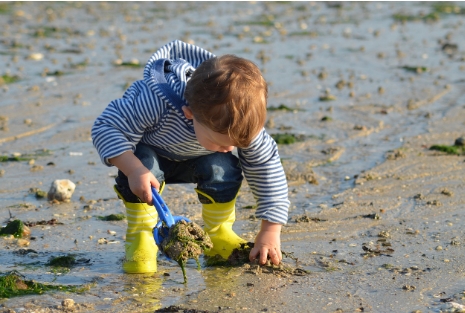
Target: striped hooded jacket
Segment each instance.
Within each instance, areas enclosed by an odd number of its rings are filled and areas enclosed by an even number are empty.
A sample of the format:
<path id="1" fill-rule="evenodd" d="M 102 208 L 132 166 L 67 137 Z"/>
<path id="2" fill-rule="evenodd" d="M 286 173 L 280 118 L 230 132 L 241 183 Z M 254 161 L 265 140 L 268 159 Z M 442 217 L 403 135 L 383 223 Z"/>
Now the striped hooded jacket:
<path id="1" fill-rule="evenodd" d="M 188 104 L 183 95 L 187 82 L 197 67 L 204 61 L 216 56 L 199 47 L 179 41 L 174 41 L 167 44 L 154 53 L 145 67 L 143 79 L 135 82 L 127 89 L 122 98 L 112 101 L 94 123 L 92 130 L 92 140 L 104 164 L 112 166 L 108 160 L 130 150 L 134 151 L 139 142 L 153 146 L 160 155 L 176 161 L 181 161 L 213 153 L 200 145 L 196 138 L 192 121 L 185 117 L 181 107 Z M 289 205 L 287 184 L 275 141 L 263 129 L 247 148 L 238 148 L 238 155 L 243 172 L 257 202 L 256 218 L 282 224 L 287 222 Z"/>

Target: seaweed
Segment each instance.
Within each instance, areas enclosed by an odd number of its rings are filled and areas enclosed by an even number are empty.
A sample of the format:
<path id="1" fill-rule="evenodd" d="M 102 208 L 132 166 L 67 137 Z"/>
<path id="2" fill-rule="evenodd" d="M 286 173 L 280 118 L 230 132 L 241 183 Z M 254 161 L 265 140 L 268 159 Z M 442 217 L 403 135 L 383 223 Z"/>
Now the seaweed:
<path id="1" fill-rule="evenodd" d="M 448 154 L 455 155 L 461 155 L 465 153 L 464 148 L 463 146 L 453 145 L 452 146 L 446 145 L 434 145 L 430 147 L 429 150 L 434 150 L 444 152 Z"/>
<path id="2" fill-rule="evenodd" d="M 331 94 L 326 94 L 319 97 L 320 102 L 321 101 L 333 101 L 337 99 L 336 96 L 335 96 Z"/>
<path id="3" fill-rule="evenodd" d="M 277 107 L 272 106 L 267 108 L 268 111 L 282 111 L 293 112 L 297 111 L 297 109 L 291 108 L 285 105 L 285 104 L 281 104 Z"/>
<path id="4" fill-rule="evenodd" d="M 315 31 L 302 31 L 298 32 L 292 32 L 287 35 L 291 37 L 296 37 L 298 36 L 314 38 L 318 37 L 320 35 Z"/>
<path id="5" fill-rule="evenodd" d="M 34 194 L 37 199 L 47 198 L 47 192 L 42 190 L 38 188 L 30 188 L 29 191 L 29 193 Z"/>
<path id="6" fill-rule="evenodd" d="M 82 258 L 78 260 L 77 260 L 75 255 L 71 254 L 67 254 L 67 255 L 56 257 L 51 258 L 49 261 L 46 265 L 52 267 L 51 272 L 57 274 L 63 274 L 68 273 L 70 272 L 72 267 L 79 265 L 84 265 L 89 263 L 91 259 L 86 259 Z"/>
<path id="7" fill-rule="evenodd" d="M 186 222 L 185 220 L 181 220 L 169 228 L 168 236 L 161 242 L 161 250 L 170 258 L 177 262 L 180 266 L 182 270 L 184 281 L 184 283 L 187 283 L 187 278 L 185 270 L 185 266 L 188 259 L 195 259 L 199 270 L 200 268 L 199 256 L 203 253 L 204 250 L 210 250 L 213 246 L 209 236 L 200 226 L 192 222 Z"/>
<path id="8" fill-rule="evenodd" d="M 71 35 L 81 35 L 81 34 L 78 30 L 74 30 L 70 28 L 59 28 L 55 26 L 50 26 L 46 25 L 48 26 L 43 26 L 36 28 L 34 32 L 32 34 L 33 37 L 40 38 L 58 38 L 64 35 L 70 36 Z"/>
<path id="9" fill-rule="evenodd" d="M 70 268 L 76 264 L 76 259 L 74 255 L 70 254 L 67 255 L 53 258 L 51 258 L 47 264 L 48 265 L 54 267 L 61 267 Z"/>
<path id="10" fill-rule="evenodd" d="M 321 118 L 321 121 L 332 121 L 333 120 L 332 117 L 328 116 L 325 116 Z"/>
<path id="11" fill-rule="evenodd" d="M 245 243 L 241 243 L 240 248 L 235 248 L 227 260 L 218 255 L 212 256 L 208 256 L 206 259 L 206 266 L 210 267 L 215 266 L 239 266 L 249 262 L 249 255 L 251 250 L 254 246 L 254 243 L 250 242 Z"/>
<path id="12" fill-rule="evenodd" d="M 16 238 L 21 238 L 26 235 L 31 233 L 26 225 L 20 220 L 15 220 L 8 223 L 7 226 L 1 228 L 0 231 L 0 236 L 3 236 L 12 235 Z"/>
<path id="13" fill-rule="evenodd" d="M 2 85 L 14 83 L 20 80 L 20 77 L 16 75 L 4 74 L 1 76 L 0 77 L 0 86 Z"/>
<path id="14" fill-rule="evenodd" d="M 25 276 L 16 271 L 12 271 L 0 275 L 0 298 L 9 298 L 18 296 L 29 295 L 37 294 L 38 295 L 42 294 L 48 291 L 58 291 L 81 292 L 84 290 L 83 286 L 73 285 L 56 285 L 46 284 L 35 282 L 31 280 L 26 280 Z"/>
<path id="15" fill-rule="evenodd" d="M 0 14 L 6 14 L 10 12 L 11 10 L 11 5 L 9 4 L 12 4 L 7 2 L 4 2 L 0 3 Z"/>
<path id="16" fill-rule="evenodd" d="M 442 14 L 454 14 L 461 15 L 465 14 L 465 8 L 459 6 L 452 2 L 445 2 L 439 1 L 441 2 L 437 2 L 433 3 L 432 7 L 433 11 Z"/>
<path id="17" fill-rule="evenodd" d="M 120 221 L 125 219 L 126 217 L 125 215 L 120 213 L 121 214 L 112 214 L 105 216 L 98 216 L 96 217 L 100 220 L 107 221 Z"/>
<path id="18" fill-rule="evenodd" d="M 171 305 L 171 306 L 163 308 L 158 309 L 153 312 L 156 313 L 172 313 L 170 312 L 179 313 L 210 313 L 210 311 L 193 309 L 184 309 L 180 307 L 175 305 Z"/>
<path id="19" fill-rule="evenodd" d="M 48 72 L 47 71 L 46 76 L 62 76 L 66 74 L 66 73 L 60 70 L 56 70 L 52 72 Z"/>
<path id="20" fill-rule="evenodd" d="M 407 71 L 418 73 L 429 72 L 430 70 L 429 68 L 420 66 L 403 66 L 399 68 L 401 68 Z"/>
<path id="21" fill-rule="evenodd" d="M 0 155 L 0 162 L 5 162 L 16 161 L 20 162 L 21 161 L 29 161 L 37 158 L 38 157 L 53 155 L 51 151 L 47 149 L 40 149 L 35 151 L 35 153 L 29 154 L 22 154 L 7 156 L 9 155 Z"/>
<path id="22" fill-rule="evenodd" d="M 257 26 L 274 27 L 275 25 L 274 17 L 269 15 L 264 15 L 254 20 L 244 21 L 238 21 L 234 23 L 237 25 L 248 25 L 246 26 L 252 25 Z"/>
<path id="23" fill-rule="evenodd" d="M 303 140 L 303 136 L 299 135 L 292 134 L 286 133 L 279 133 L 277 134 L 272 134 L 271 136 L 275 141 L 278 144 L 292 144 Z"/>
<path id="24" fill-rule="evenodd" d="M 426 15 L 417 15 L 419 16 L 405 14 L 399 13 L 393 15 L 393 19 L 396 21 L 401 22 L 422 21 L 428 22 L 433 21 L 437 21 L 439 20 L 439 16 L 438 12 L 433 12 Z"/>
<path id="25" fill-rule="evenodd" d="M 63 225 L 63 223 L 59 222 L 55 219 L 54 218 L 49 220 L 44 220 L 33 222 L 24 222 L 24 226 L 25 225 L 29 227 L 32 227 L 40 225 Z"/>

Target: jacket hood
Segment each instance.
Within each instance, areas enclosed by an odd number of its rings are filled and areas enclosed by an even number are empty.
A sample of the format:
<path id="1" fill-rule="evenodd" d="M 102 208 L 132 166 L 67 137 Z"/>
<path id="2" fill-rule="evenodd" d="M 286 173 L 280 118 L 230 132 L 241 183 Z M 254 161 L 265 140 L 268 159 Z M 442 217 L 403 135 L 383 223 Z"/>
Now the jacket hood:
<path id="1" fill-rule="evenodd" d="M 208 51 L 199 47 L 177 40 L 175 40 L 165 45 L 155 52 L 148 61 L 144 70 L 144 80 L 151 90 L 163 99 L 168 101 L 180 109 L 180 106 L 187 105 L 184 95 L 186 84 L 195 70 L 202 62 L 216 56 Z"/>

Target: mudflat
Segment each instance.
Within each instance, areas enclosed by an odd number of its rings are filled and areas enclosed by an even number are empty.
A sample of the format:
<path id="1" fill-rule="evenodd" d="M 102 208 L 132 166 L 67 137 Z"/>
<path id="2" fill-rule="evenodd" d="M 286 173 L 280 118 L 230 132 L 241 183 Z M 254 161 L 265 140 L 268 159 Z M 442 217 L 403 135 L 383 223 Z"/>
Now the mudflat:
<path id="1" fill-rule="evenodd" d="M 375 2 L 371 3 L 349 2 L 201 2 L 0 2 L 0 21 L 2 25 L 0 84 L 0 221 L 2 227 L 15 218 L 29 225 L 31 233 L 24 238 L 0 237 L 0 273 L 18 273 L 17 288 L 24 290 L 27 281 L 75 288 L 0 299 L 2 312 L 413 312 L 465 312 L 465 199 L 462 192 L 465 184 L 465 157 L 463 145 L 465 113 L 465 62 L 463 22 L 464 3 Z M 131 82 L 141 79 L 145 62 L 157 48 L 176 38 L 205 47 L 216 54 L 234 53 L 257 62 L 269 84 L 267 131 L 276 138 L 288 181 L 291 204 L 288 223 L 283 227 L 282 246 L 285 256 L 281 268 L 248 264 L 197 268 L 195 261 L 186 263 L 187 284 L 178 264 L 160 255 L 157 274 L 129 275 L 122 272 L 126 219 L 105 220 L 107 216 L 125 214 L 124 206 L 112 190 L 116 169 L 103 166 L 92 144 L 89 131 L 95 119 L 112 99 L 120 98 Z M 163 195 L 172 212 L 202 225 L 200 206 L 192 185 L 168 185 Z M 238 198 L 235 231 L 247 240 L 252 241 L 261 222 L 254 218 L 254 198 L 245 181 Z M 38 196 L 37 191 L 47 192 L 56 179 L 68 179 L 77 185 L 70 202 L 49 201 Z M 52 260 L 62 257 L 71 262 L 54 267 Z"/>

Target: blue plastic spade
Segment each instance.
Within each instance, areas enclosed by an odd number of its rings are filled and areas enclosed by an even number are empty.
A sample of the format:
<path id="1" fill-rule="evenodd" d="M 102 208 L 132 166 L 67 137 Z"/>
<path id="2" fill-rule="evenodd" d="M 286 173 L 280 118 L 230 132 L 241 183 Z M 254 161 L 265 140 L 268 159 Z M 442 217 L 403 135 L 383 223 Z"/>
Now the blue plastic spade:
<path id="1" fill-rule="evenodd" d="M 181 216 L 173 216 L 170 211 L 168 207 L 156 189 L 152 187 L 153 204 L 156 209 L 160 219 L 153 230 L 153 235 L 156 243 L 162 251 L 161 244 L 164 238 L 168 237 L 169 228 L 178 222 L 182 220 L 188 222 L 192 222 L 188 218 Z"/>

